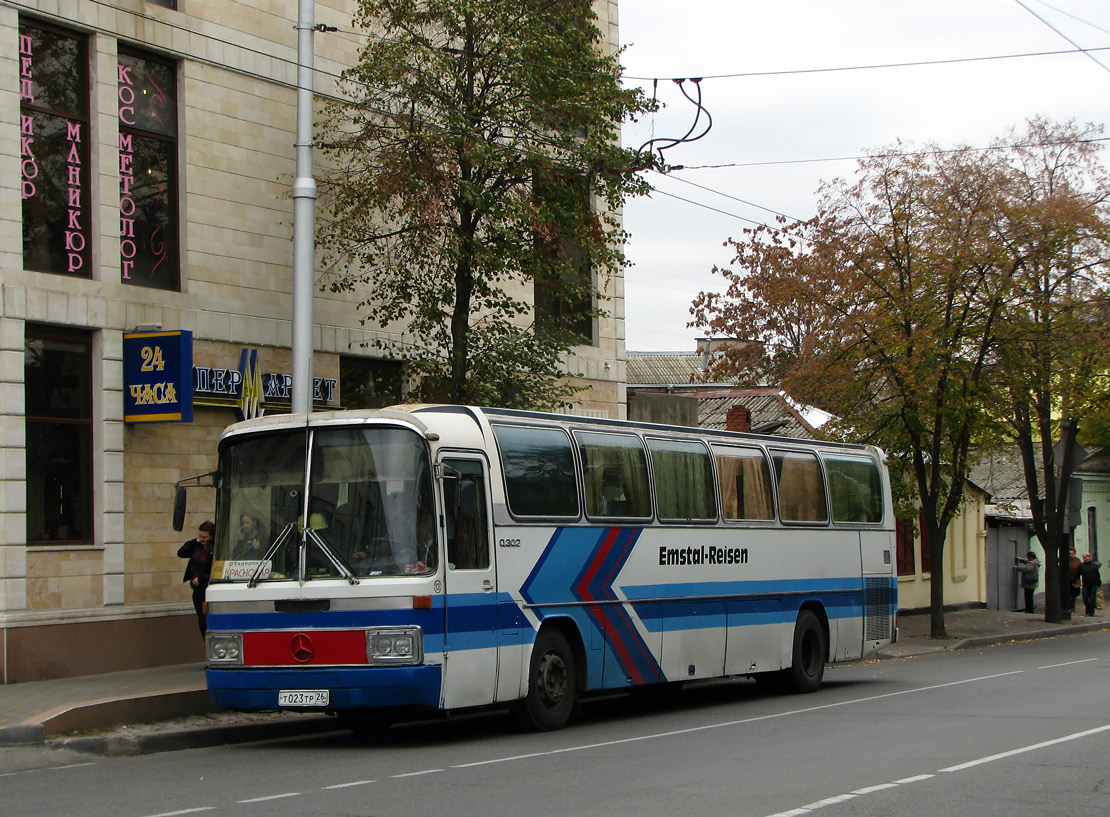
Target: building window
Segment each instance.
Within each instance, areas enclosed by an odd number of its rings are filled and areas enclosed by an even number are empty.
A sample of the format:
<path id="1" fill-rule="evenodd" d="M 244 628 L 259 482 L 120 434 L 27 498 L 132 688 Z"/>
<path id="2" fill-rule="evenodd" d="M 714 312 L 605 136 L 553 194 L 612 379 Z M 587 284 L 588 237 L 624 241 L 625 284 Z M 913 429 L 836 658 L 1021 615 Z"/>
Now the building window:
<path id="1" fill-rule="evenodd" d="M 151 4 L 165 7 L 171 9 L 177 9 L 177 4 L 176 0 L 147 0 L 147 2 Z"/>
<path id="2" fill-rule="evenodd" d="M 402 365 L 400 361 L 368 358 L 348 357 L 340 357 L 340 404 L 343 409 L 366 409 L 381 408 L 402 402 Z"/>
<path id="3" fill-rule="evenodd" d="M 124 283 L 166 290 L 179 290 L 179 245 L 177 203 L 177 130 L 175 65 L 170 62 L 121 49 L 118 59 L 118 85 L 121 279 Z"/>
<path id="4" fill-rule="evenodd" d="M 92 446 L 91 343 L 88 334 L 53 329 L 27 327 L 25 350 L 26 498 L 27 544 L 66 543 L 92 543 Z"/>
<path id="5" fill-rule="evenodd" d="M 595 341 L 593 300 L 594 288 L 593 268 L 581 244 L 566 235 L 537 235 L 535 240 L 539 268 L 534 279 L 535 330 L 540 333 L 571 332 L 583 344 Z M 539 208 L 548 210 L 565 220 L 574 220 L 575 214 L 592 213 L 588 184 L 585 178 L 568 174 L 562 174 L 553 179 L 536 178 L 533 184 L 534 197 Z"/>
<path id="6" fill-rule="evenodd" d="M 26 269 L 83 277 L 91 276 L 90 248 L 91 238 L 89 198 L 89 106 L 87 44 L 85 39 L 52 27 L 20 21 L 18 50 L 19 56 L 21 179 L 23 230 L 23 264 Z"/>
<path id="7" fill-rule="evenodd" d="M 896 520 L 896 535 L 897 569 L 899 576 L 912 576 L 916 574 L 915 543 L 913 520 L 900 518 Z"/>

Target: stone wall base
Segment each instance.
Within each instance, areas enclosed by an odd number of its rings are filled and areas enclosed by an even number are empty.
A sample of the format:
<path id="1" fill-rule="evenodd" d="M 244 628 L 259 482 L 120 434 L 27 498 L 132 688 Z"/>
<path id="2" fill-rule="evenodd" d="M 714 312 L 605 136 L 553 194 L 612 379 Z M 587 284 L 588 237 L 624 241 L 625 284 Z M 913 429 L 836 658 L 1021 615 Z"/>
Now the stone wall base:
<path id="1" fill-rule="evenodd" d="M 189 614 L 167 616 L 0 628 L 0 676 L 5 684 L 64 678 L 204 661 L 204 650 L 195 615 Z"/>

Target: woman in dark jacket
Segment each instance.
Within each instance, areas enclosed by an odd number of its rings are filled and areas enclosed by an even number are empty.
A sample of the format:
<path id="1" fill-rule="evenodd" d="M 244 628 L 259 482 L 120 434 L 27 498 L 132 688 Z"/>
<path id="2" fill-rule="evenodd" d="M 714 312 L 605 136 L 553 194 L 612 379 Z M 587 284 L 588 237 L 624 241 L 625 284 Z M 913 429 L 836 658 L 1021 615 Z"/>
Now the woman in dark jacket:
<path id="1" fill-rule="evenodd" d="M 184 543 L 178 551 L 178 557 L 188 559 L 183 580 L 191 585 L 193 603 L 202 637 L 206 634 L 205 591 L 210 579 L 212 564 L 212 546 L 214 535 L 214 522 L 206 521 L 200 524 L 197 537 Z"/>

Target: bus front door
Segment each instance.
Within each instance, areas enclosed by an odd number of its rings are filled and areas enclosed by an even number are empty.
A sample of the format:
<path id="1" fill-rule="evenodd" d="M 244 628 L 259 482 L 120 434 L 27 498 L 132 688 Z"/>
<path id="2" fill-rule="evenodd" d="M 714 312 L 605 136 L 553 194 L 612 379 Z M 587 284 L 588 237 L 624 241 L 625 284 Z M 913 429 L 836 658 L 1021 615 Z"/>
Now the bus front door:
<path id="1" fill-rule="evenodd" d="M 442 482 L 447 531 L 445 597 L 446 614 L 444 688 L 444 705 L 447 709 L 494 703 L 497 684 L 499 631 L 497 612 L 497 581 L 495 564 L 491 556 L 492 543 L 489 495 L 485 462 L 480 456 L 466 457 L 458 455 L 441 459 L 447 477 Z"/>

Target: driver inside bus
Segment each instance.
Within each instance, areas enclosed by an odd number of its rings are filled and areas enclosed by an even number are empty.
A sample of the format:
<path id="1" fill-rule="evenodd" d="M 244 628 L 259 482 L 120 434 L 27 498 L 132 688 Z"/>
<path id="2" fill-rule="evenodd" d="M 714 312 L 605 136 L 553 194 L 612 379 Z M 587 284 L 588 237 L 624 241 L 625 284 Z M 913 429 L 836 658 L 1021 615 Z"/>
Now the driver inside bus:
<path id="1" fill-rule="evenodd" d="M 369 547 L 352 553 L 351 566 L 359 575 L 392 575 L 425 572 L 429 568 L 418 556 L 416 521 L 415 516 L 420 513 L 418 507 L 406 502 L 402 493 L 395 493 L 386 497 L 383 503 L 383 533 L 373 539 Z"/>

